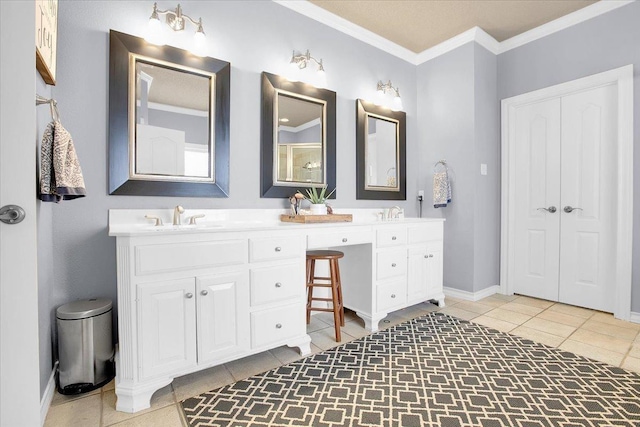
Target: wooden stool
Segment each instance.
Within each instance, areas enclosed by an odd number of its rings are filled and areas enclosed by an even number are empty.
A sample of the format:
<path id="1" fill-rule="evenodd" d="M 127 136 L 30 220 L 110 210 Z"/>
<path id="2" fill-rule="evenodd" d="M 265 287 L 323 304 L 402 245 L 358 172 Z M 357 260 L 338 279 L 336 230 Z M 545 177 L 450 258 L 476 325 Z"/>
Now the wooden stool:
<path id="1" fill-rule="evenodd" d="M 310 324 L 311 310 L 329 312 L 334 312 L 335 333 L 337 342 L 341 342 L 341 333 L 340 326 L 344 326 L 344 311 L 339 267 L 338 260 L 344 256 L 343 252 L 330 250 L 315 250 L 306 252 L 306 271 L 307 277 L 306 281 L 307 291 L 307 324 Z M 315 264 L 317 260 L 327 260 L 329 264 L 330 277 L 319 277 L 315 276 Z M 331 288 L 332 298 L 323 298 L 313 297 L 313 287 L 320 287 Z M 312 307 L 312 301 L 323 301 L 332 302 L 332 308 L 322 308 Z M 318 280 L 329 283 L 319 283 Z"/>

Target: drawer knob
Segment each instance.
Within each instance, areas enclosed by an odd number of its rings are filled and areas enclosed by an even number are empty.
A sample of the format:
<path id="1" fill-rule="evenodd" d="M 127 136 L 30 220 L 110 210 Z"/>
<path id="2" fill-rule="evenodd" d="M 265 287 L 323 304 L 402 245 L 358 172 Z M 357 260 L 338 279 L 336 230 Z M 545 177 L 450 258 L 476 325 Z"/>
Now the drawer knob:
<path id="1" fill-rule="evenodd" d="M 396 298 L 396 295 L 395 294 L 391 294 L 391 298 Z"/>
<path id="2" fill-rule="evenodd" d="M 275 285 L 276 288 L 281 288 L 281 286 L 282 286 L 280 282 L 276 282 Z"/>
<path id="3" fill-rule="evenodd" d="M 188 293 L 184 296 L 188 299 L 189 299 L 193 298 L 193 294 L 192 293 Z"/>
<path id="4" fill-rule="evenodd" d="M 346 238 L 342 238 L 342 242 L 346 242 L 349 240 Z"/>
<path id="5" fill-rule="evenodd" d="M 392 267 L 396 267 L 396 263 L 392 263 L 391 265 Z"/>
<path id="6" fill-rule="evenodd" d="M 393 241 L 397 240 L 396 236 L 392 236 L 392 240 L 395 240 Z"/>
<path id="7" fill-rule="evenodd" d="M 282 324 L 279 323 L 274 326 L 278 329 L 281 329 L 282 328 Z"/>
<path id="8" fill-rule="evenodd" d="M 275 252 L 281 252 L 281 247 L 275 247 Z"/>
<path id="9" fill-rule="evenodd" d="M 202 290 L 201 293 L 201 295 L 205 296 L 208 295 L 208 291 L 206 290 Z"/>

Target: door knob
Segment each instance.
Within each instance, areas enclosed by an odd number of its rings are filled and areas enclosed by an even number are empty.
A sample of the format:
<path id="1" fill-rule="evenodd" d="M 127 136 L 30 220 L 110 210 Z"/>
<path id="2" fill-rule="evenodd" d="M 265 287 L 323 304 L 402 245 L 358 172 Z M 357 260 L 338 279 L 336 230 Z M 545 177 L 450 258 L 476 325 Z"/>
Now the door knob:
<path id="1" fill-rule="evenodd" d="M 575 210 L 583 210 L 582 208 L 567 206 L 565 206 L 563 210 L 564 210 L 565 213 L 570 213 Z"/>
<path id="2" fill-rule="evenodd" d="M 19 206 L 15 205 L 6 205 L 0 209 L 0 221 L 7 224 L 16 224 L 20 222 L 24 219 L 26 215 L 24 209 Z"/>
<path id="3" fill-rule="evenodd" d="M 555 206 L 551 206 L 548 208 L 537 208 L 537 210 L 544 210 L 550 213 L 554 213 L 558 210 L 557 209 Z"/>

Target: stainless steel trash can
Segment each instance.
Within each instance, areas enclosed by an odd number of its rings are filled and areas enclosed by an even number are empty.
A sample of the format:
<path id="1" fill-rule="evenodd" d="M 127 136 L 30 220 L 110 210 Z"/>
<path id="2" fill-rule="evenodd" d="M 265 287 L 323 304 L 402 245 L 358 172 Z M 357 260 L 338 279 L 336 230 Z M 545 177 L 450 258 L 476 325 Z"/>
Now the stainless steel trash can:
<path id="1" fill-rule="evenodd" d="M 58 380 L 58 389 L 61 394 L 77 394 L 96 389 L 108 383 L 114 376 L 113 360 L 114 354 L 112 331 L 112 301 L 107 299 L 91 299 L 72 302 L 61 306 L 56 310 L 58 336 L 59 373 Z"/>

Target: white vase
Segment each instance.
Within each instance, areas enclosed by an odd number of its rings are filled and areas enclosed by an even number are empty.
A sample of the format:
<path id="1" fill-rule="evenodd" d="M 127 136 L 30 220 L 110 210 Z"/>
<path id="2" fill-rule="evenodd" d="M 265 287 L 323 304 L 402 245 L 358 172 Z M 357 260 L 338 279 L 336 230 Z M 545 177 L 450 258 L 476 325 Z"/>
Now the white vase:
<path id="1" fill-rule="evenodd" d="M 314 215 L 326 215 L 327 213 L 327 208 L 326 204 L 311 204 L 310 206 L 311 214 Z"/>

